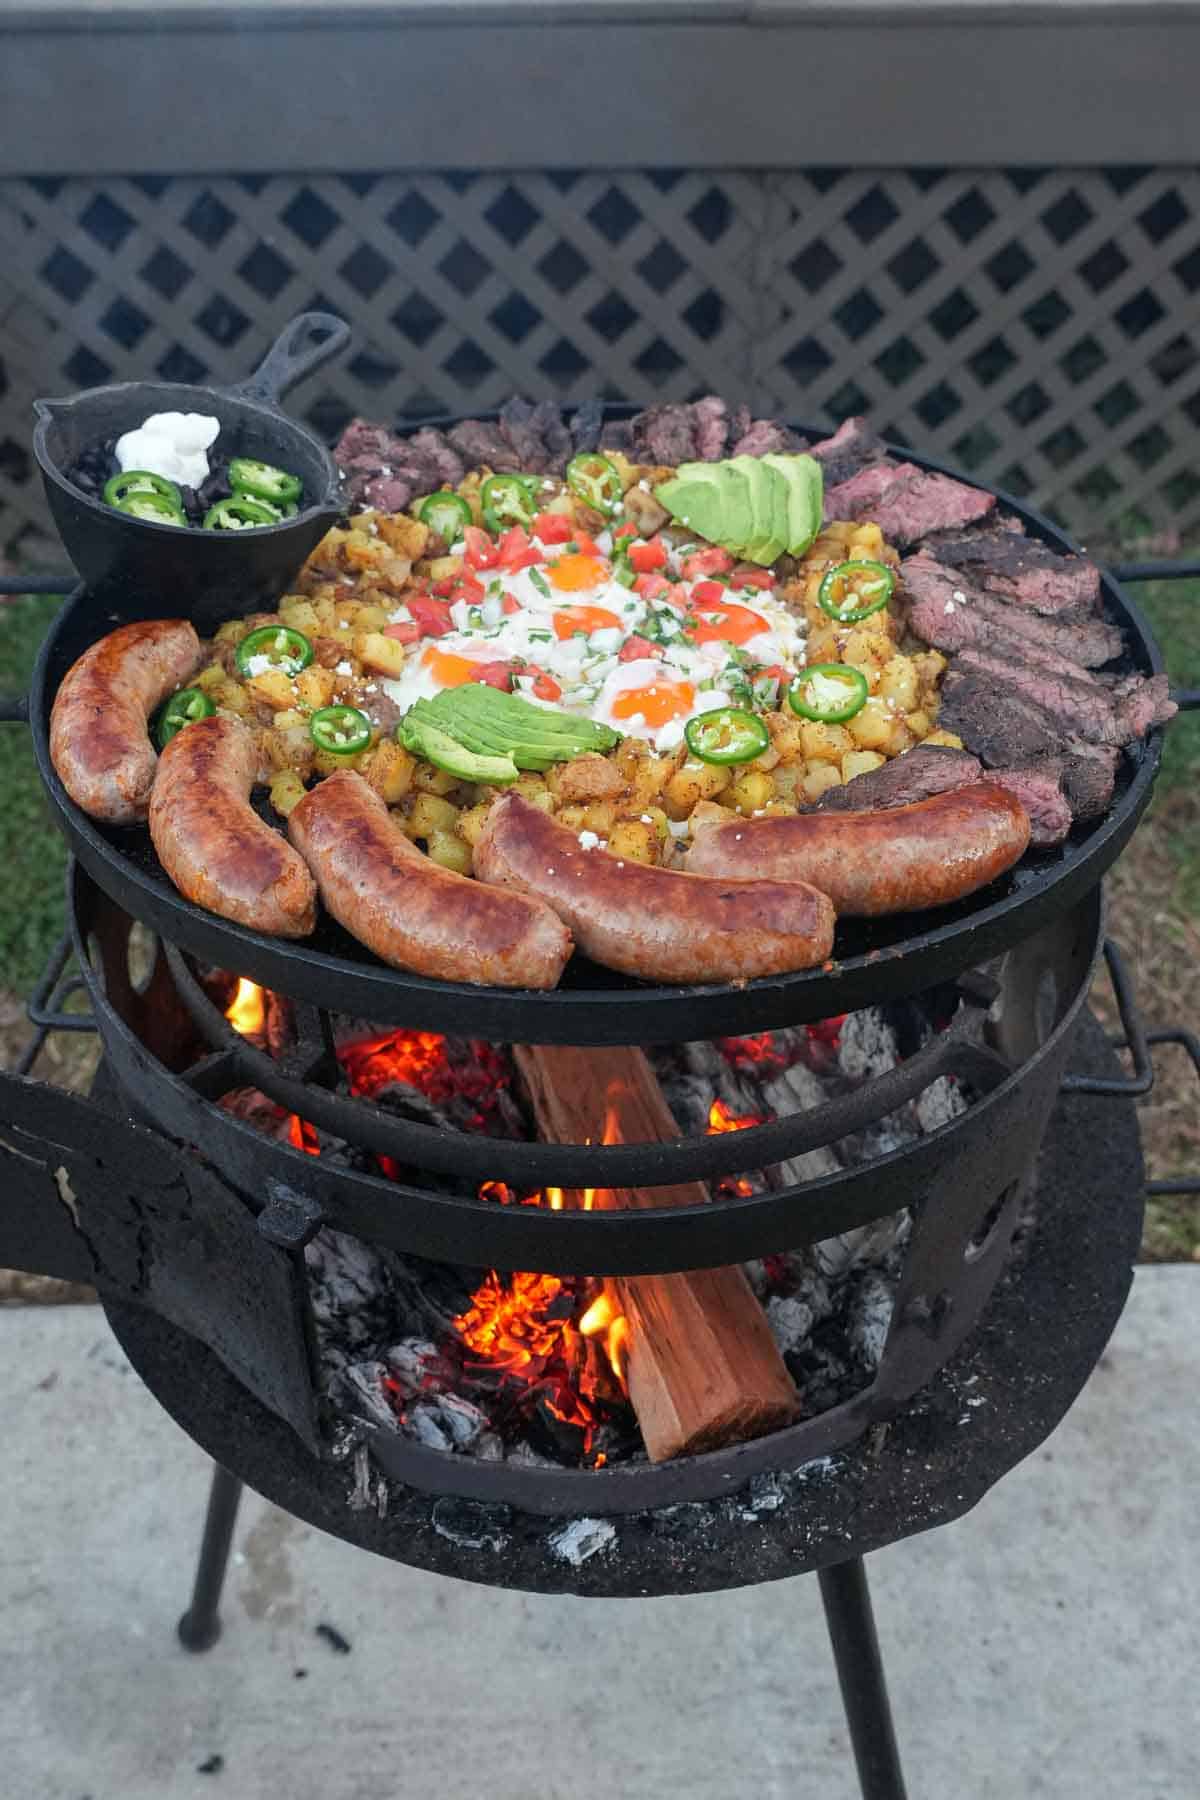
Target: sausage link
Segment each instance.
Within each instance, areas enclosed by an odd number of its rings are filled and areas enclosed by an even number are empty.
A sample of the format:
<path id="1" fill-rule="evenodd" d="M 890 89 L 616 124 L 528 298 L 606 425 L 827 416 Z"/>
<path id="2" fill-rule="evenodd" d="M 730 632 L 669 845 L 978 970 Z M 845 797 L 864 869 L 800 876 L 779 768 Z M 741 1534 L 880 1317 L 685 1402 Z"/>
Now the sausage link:
<path id="1" fill-rule="evenodd" d="M 249 798 L 256 777 L 257 749 L 254 735 L 236 718 L 218 713 L 189 725 L 172 738 L 160 756 L 149 811 L 149 831 L 163 869 L 186 898 L 226 918 L 262 931 L 286 937 L 302 937 L 312 933 L 316 918 L 316 886 L 298 853 L 253 811 Z"/>
<path id="2" fill-rule="evenodd" d="M 473 855 L 476 873 L 482 881 L 516 889 L 545 901 L 571 929 L 580 948 L 603 966 L 649 980 L 683 982 L 738 980 L 808 968 L 825 960 L 831 951 L 835 924 L 834 909 L 826 895 L 799 881 L 718 880 L 619 860 L 600 850 L 583 850 L 577 835 L 513 792 L 494 802 Z"/>
<path id="3" fill-rule="evenodd" d="M 155 776 L 156 754 L 147 732 L 149 716 L 162 701 L 187 683 L 203 657 L 194 627 L 184 619 L 136 622 L 113 631 L 82 654 L 63 678 L 53 704 L 50 727 L 50 755 L 58 774 L 74 802 L 93 817 L 111 823 L 128 823 L 145 819 Z"/>
<path id="4" fill-rule="evenodd" d="M 830 895 L 839 915 L 872 916 L 925 909 L 954 902 L 992 882 L 1017 862 L 1030 842 L 1030 820 L 1020 801 L 994 782 L 982 781 L 908 805 L 881 811 L 812 813 L 721 821 L 699 829 L 686 859 L 688 869 L 703 874 L 808 880 Z"/>
<path id="5" fill-rule="evenodd" d="M 549 907 L 523 895 L 492 891 L 467 877 L 438 866 L 408 840 L 383 801 L 355 771 L 334 772 L 304 797 L 288 816 L 289 836 L 314 873 L 325 907 L 351 933 L 387 963 L 429 977 L 488 985 L 545 989 L 556 985 L 573 948 L 570 934 Z"/>

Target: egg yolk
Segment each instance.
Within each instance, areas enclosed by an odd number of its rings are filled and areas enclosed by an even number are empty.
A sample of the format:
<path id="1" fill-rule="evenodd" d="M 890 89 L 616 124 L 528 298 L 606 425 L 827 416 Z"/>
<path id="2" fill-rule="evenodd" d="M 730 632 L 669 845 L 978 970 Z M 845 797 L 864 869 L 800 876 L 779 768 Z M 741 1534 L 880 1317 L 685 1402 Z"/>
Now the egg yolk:
<path id="1" fill-rule="evenodd" d="M 552 623 L 557 637 L 561 640 L 568 640 L 578 631 L 589 634 L 594 631 L 607 628 L 621 627 L 622 621 L 618 615 L 603 607 L 580 605 L 562 607 L 554 612 Z"/>
<path id="2" fill-rule="evenodd" d="M 720 641 L 740 645 L 770 629 L 768 621 L 752 609 L 733 603 L 707 609 L 691 629 L 691 637 L 698 644 Z"/>
<path id="3" fill-rule="evenodd" d="M 582 553 L 572 553 L 563 556 L 548 566 L 548 579 L 552 586 L 562 591 L 577 591 L 599 586 L 606 578 L 606 566 L 595 557 Z"/>
<path id="4" fill-rule="evenodd" d="M 684 682 L 676 683 L 659 680 L 646 688 L 626 689 L 614 697 L 611 709 L 613 716 L 620 719 L 628 719 L 640 713 L 648 726 L 657 730 L 672 719 L 689 712 L 694 704 L 695 691 L 692 685 Z"/>
<path id="5" fill-rule="evenodd" d="M 447 688 L 462 685 L 477 678 L 478 663 L 470 658 L 430 646 L 424 654 L 424 665 L 440 685 Z"/>

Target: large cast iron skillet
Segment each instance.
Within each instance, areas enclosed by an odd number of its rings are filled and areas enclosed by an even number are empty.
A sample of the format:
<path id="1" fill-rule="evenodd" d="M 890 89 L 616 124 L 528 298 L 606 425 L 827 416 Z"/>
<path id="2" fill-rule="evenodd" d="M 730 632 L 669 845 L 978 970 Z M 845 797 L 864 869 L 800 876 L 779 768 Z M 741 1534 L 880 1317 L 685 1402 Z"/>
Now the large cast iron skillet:
<path id="1" fill-rule="evenodd" d="M 1103 874 L 1123 849 L 1149 799 L 1163 748 L 1161 728 L 1123 755 L 1113 804 L 1104 818 L 1075 829 L 1063 847 L 1028 854 L 1017 868 L 982 892 L 952 907 L 878 920 L 845 920 L 839 927 L 831 967 L 739 984 L 667 987 L 637 983 L 574 957 L 558 990 L 543 993 L 435 981 L 385 967 L 325 915 L 311 939 L 298 944 L 231 924 L 183 899 L 164 875 L 144 828 L 109 828 L 92 821 L 70 801 L 49 759 L 48 733 L 51 705 L 61 678 L 81 652 L 118 623 L 171 611 L 134 595 L 103 605 L 81 588 L 66 601 L 42 648 L 28 698 L 28 717 L 39 767 L 54 816 L 80 862 L 115 902 L 166 939 L 203 959 L 301 999 L 383 1023 L 460 1033 L 496 1041 L 590 1044 L 654 1043 L 739 1034 L 821 1018 L 924 989 L 998 954 L 1074 904 Z M 1123 669 L 1157 674 L 1163 661 L 1141 612 L 1109 575 L 1103 579 L 1103 611 L 1126 635 Z M 1029 534 L 1067 552 L 1077 548 L 1046 519 L 1000 493 L 1002 507 L 1019 518 Z M 903 457 L 933 471 L 955 472 L 904 447 Z"/>

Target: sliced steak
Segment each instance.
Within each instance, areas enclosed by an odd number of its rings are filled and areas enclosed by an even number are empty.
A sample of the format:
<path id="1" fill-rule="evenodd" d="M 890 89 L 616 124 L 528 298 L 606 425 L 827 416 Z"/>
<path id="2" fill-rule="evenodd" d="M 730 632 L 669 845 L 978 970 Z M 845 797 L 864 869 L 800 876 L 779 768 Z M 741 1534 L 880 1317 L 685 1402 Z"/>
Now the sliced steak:
<path id="1" fill-rule="evenodd" d="M 1079 821 L 1103 816 L 1112 804 L 1121 752 L 1115 746 L 1103 746 L 1074 744 L 1062 758 L 1061 779 L 1063 790 L 1074 815 Z"/>
<path id="2" fill-rule="evenodd" d="M 696 429 L 691 407 L 687 405 L 665 405 L 644 410 L 631 421 L 631 437 L 633 453 L 644 464 L 673 466 L 698 458 Z"/>
<path id="3" fill-rule="evenodd" d="M 987 676 L 968 673 L 953 664 L 944 678 L 938 721 L 939 727 L 954 732 L 987 767 L 1024 766 L 1062 753 L 1066 739 L 1055 723 L 1039 706 L 1031 703 L 1017 692 Z"/>
<path id="4" fill-rule="evenodd" d="M 989 770 L 988 778 L 1008 790 L 1024 807 L 1031 821 L 1031 846 L 1040 848 L 1053 846 L 1065 841 L 1073 821 L 1072 809 L 1061 787 L 1059 777 L 1051 763 L 1042 767 L 1000 768 Z"/>
<path id="5" fill-rule="evenodd" d="M 529 422 L 529 426 L 535 428 L 546 447 L 546 468 L 549 472 L 561 475 L 574 452 L 572 436 L 559 405 L 552 401 L 542 401 L 536 406 Z"/>
<path id="6" fill-rule="evenodd" d="M 827 791 L 808 810 L 832 811 L 883 810 L 906 805 L 972 784 L 981 778 L 980 760 L 967 752 L 946 746 L 919 745 L 875 769 Z"/>
<path id="7" fill-rule="evenodd" d="M 456 487 L 467 472 L 465 464 L 444 433 L 436 428 L 426 427 L 414 433 L 409 442 L 413 450 L 418 451 L 437 468 L 440 487 Z"/>
<path id="8" fill-rule="evenodd" d="M 915 633 L 929 643 L 950 652 L 969 647 L 1010 646 L 1008 653 L 1066 662 L 1081 670 L 1102 665 L 1120 654 L 1124 643 L 1119 629 L 1094 616 L 1083 619 L 1044 617 L 982 591 L 963 570 L 942 564 L 925 547 L 902 563 L 901 580 L 910 600 L 910 622 Z"/>
<path id="9" fill-rule="evenodd" d="M 1060 554 L 1039 540 L 1026 537 L 1018 530 L 992 528 L 980 532 L 946 532 L 929 541 L 925 547 L 939 562 L 966 570 L 977 584 L 990 592 L 1043 615 L 1094 611 L 1100 594 L 1100 572 L 1087 557 Z"/>
<path id="10" fill-rule="evenodd" d="M 573 454 L 593 451 L 599 446 L 604 420 L 604 402 L 599 397 L 583 402 L 570 418 L 569 427 Z"/>
<path id="11" fill-rule="evenodd" d="M 476 420 L 466 420 L 453 427 L 448 434 L 451 444 L 462 455 L 469 469 L 486 465 L 497 472 L 514 472 L 521 469 L 522 464 L 498 424 Z"/>
<path id="12" fill-rule="evenodd" d="M 1121 742 L 1140 740 L 1155 726 L 1167 723 L 1179 711 L 1176 704 L 1169 696 L 1169 677 L 1164 673 L 1149 678 L 1131 677 L 1129 685 L 1118 701 L 1118 719 L 1122 733 Z"/>
<path id="13" fill-rule="evenodd" d="M 544 473 L 549 463 L 548 448 L 540 432 L 538 414 L 541 410 L 520 396 L 512 396 L 500 409 L 499 426 L 521 469 L 536 473 Z"/>
<path id="14" fill-rule="evenodd" d="M 822 463 L 827 487 L 833 487 L 845 482 L 869 464 L 882 461 L 886 454 L 884 444 L 862 417 L 853 417 L 844 421 L 830 437 L 821 440 L 811 446 L 810 453 Z"/>
<path id="15" fill-rule="evenodd" d="M 906 547 L 931 532 L 964 525 L 985 517 L 995 506 L 994 496 L 942 475 L 922 471 L 911 463 L 870 465 L 844 482 L 825 491 L 824 515 L 827 520 L 868 518 L 878 524 L 885 538 Z"/>
<path id="16" fill-rule="evenodd" d="M 769 454 L 797 454 L 806 448 L 807 442 L 782 423 L 768 418 L 753 421 L 732 445 L 729 454 L 760 457 Z"/>
<path id="17" fill-rule="evenodd" d="M 707 461 L 718 461 L 724 456 L 729 426 L 728 411 L 724 401 L 710 394 L 693 403 L 691 408 L 695 424 L 695 435 L 699 459 Z"/>
<path id="18" fill-rule="evenodd" d="M 1116 744 L 1121 742 L 1116 706 L 1109 692 L 1096 686 L 1088 687 L 1068 676 L 1042 671 L 1028 664 L 991 651 L 972 649 L 959 653 L 955 667 L 983 676 L 990 682 L 994 693 L 1008 687 L 1047 714 L 1063 737 L 1077 736 L 1088 742 Z"/>

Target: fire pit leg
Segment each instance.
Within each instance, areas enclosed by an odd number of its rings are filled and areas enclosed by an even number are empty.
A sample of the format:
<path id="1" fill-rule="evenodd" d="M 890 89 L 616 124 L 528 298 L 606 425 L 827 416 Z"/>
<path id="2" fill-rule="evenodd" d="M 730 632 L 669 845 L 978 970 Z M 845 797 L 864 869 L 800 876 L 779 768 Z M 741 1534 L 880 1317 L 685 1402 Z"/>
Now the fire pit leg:
<path id="1" fill-rule="evenodd" d="M 864 1800 L 907 1800 L 896 1742 L 863 1559 L 856 1557 L 818 1571 L 823 1603 Z"/>
<path id="2" fill-rule="evenodd" d="M 190 1606 L 178 1623 L 178 1635 L 184 1647 L 193 1652 L 207 1651 L 218 1641 L 221 1629 L 218 1610 L 243 1483 L 215 1462 L 201 1547 Z"/>

